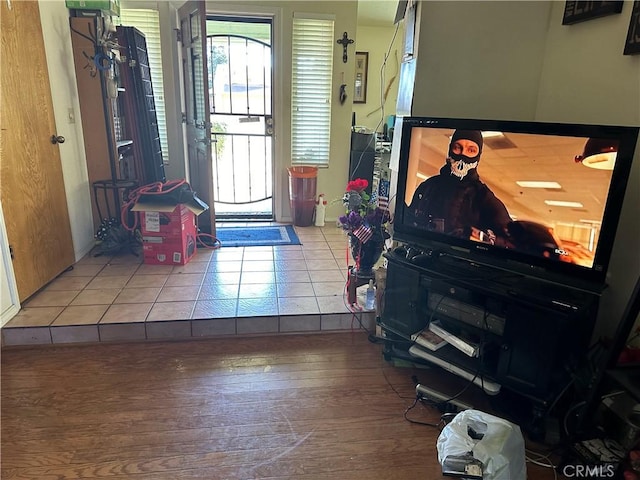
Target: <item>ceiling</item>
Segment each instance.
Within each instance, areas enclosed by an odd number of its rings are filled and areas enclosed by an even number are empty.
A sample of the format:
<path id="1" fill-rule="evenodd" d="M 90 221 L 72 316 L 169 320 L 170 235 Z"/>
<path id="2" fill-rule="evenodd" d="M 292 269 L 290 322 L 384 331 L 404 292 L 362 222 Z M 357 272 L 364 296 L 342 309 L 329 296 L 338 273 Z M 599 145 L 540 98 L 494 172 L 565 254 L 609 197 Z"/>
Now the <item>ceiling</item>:
<path id="1" fill-rule="evenodd" d="M 398 0 L 358 0 L 358 25 L 371 26 L 393 26 L 398 4 Z"/>

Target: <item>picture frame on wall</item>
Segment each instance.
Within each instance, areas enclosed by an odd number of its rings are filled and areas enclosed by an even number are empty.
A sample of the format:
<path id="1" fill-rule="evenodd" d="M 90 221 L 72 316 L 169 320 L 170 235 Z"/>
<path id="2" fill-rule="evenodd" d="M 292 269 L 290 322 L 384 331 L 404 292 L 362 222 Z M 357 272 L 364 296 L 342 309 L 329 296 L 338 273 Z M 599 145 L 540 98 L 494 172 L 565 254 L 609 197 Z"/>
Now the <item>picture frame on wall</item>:
<path id="1" fill-rule="evenodd" d="M 569 25 L 609 15 L 622 13 L 623 1 L 590 1 L 568 0 L 565 3 L 562 25 Z"/>
<path id="2" fill-rule="evenodd" d="M 640 0 L 635 0 L 632 7 L 631 16 L 623 54 L 626 55 L 640 54 Z"/>
<path id="3" fill-rule="evenodd" d="M 353 103 L 366 103 L 368 66 L 368 52 L 355 52 L 355 66 L 354 89 L 354 98 Z"/>

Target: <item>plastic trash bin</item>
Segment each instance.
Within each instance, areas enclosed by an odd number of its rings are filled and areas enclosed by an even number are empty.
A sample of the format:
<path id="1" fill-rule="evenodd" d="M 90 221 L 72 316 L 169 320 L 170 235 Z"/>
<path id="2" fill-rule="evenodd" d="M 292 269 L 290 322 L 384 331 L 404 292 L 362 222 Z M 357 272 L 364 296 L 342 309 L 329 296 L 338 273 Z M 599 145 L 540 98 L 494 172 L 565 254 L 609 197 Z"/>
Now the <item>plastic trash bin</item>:
<path id="1" fill-rule="evenodd" d="M 288 167 L 289 181 L 289 190 L 291 211 L 294 225 L 304 227 L 313 225 L 313 217 L 316 199 L 317 179 L 318 167 L 306 166 Z"/>

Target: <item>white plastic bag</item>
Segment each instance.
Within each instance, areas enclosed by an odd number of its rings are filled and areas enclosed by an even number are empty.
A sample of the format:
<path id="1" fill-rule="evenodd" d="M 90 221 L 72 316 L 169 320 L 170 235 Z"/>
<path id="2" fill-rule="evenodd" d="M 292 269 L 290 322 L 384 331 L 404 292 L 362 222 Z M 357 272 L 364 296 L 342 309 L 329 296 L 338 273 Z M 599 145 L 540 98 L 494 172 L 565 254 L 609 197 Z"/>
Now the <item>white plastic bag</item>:
<path id="1" fill-rule="evenodd" d="M 455 416 L 453 420 L 442 429 L 437 441 L 438 459 L 441 465 L 445 457 L 451 455 L 463 455 L 471 451 L 474 458 L 480 460 L 483 464 L 483 480 L 526 480 L 525 450 L 524 440 L 519 426 L 498 417 L 476 410 L 465 410 Z M 471 436 L 477 437 L 482 436 L 480 440 Z"/>

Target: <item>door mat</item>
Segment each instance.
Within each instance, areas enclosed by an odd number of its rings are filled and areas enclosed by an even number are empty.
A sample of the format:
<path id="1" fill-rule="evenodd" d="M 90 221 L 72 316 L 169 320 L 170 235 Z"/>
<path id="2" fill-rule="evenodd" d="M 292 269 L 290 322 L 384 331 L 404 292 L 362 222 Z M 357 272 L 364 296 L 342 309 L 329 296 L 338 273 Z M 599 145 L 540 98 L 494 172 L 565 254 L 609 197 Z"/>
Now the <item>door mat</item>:
<path id="1" fill-rule="evenodd" d="M 302 245 L 292 225 L 284 225 L 282 226 L 259 226 L 237 227 L 222 227 L 216 229 L 216 237 L 221 243 L 221 247 L 256 246 L 300 245 Z"/>

